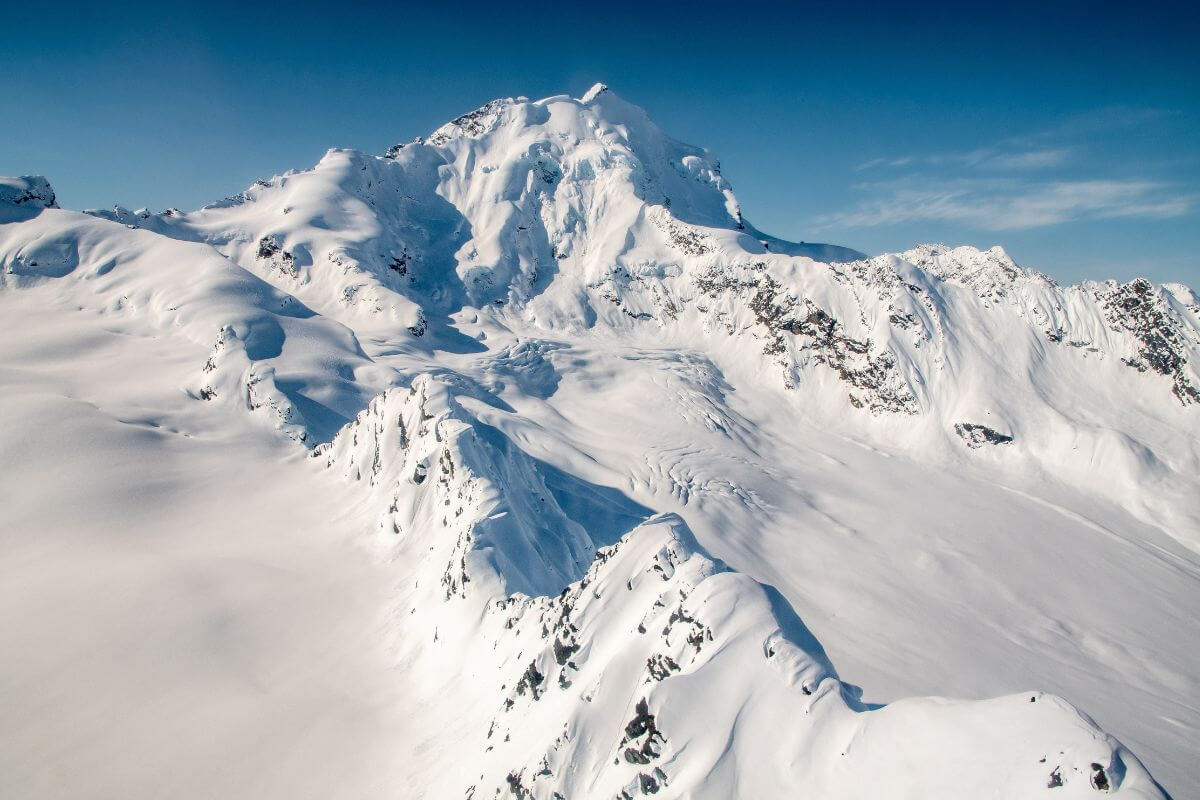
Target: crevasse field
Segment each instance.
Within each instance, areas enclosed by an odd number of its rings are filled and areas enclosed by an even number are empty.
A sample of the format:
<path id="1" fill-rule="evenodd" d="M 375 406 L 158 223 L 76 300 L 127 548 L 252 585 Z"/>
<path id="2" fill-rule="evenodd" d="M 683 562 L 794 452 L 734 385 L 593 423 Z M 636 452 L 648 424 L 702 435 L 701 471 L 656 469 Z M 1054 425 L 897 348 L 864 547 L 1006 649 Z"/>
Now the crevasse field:
<path id="1" fill-rule="evenodd" d="M 992 250 L 925 245 L 872 259 L 840 246 L 781 242 L 746 221 L 712 154 L 669 139 L 639 110 L 599 85 L 581 98 L 499 99 L 383 156 L 333 149 L 312 169 L 278 176 L 198 211 L 62 211 L 44 178 L 0 179 L 0 641 L 0 795 L 16 798 L 865 798 L 1200 797 L 1200 298 L 1184 285 L 1096 282 L 1064 287 Z"/>

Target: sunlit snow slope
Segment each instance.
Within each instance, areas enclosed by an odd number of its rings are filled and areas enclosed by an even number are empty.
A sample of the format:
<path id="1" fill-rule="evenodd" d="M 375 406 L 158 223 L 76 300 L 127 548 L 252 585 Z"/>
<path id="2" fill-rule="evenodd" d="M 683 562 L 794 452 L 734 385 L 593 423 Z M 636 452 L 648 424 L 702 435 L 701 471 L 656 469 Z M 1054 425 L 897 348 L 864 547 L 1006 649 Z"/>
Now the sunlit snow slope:
<path id="1" fill-rule="evenodd" d="M 1200 796 L 1194 744 L 1200 737 L 1200 299 L 1184 285 L 1093 283 L 1064 287 L 993 250 L 928 245 L 873 259 L 841 246 L 783 243 L 750 225 L 711 154 L 667 138 L 642 112 L 599 85 L 582 98 L 499 99 L 381 157 L 333 149 L 311 170 L 276 177 L 196 212 L 66 212 L 44 178 L 0 179 L 0 299 L 4 581 L 0 630 L 22 656 L 0 669 L 0 768 L 17 796 L 515 797 L 987 797 Z"/>

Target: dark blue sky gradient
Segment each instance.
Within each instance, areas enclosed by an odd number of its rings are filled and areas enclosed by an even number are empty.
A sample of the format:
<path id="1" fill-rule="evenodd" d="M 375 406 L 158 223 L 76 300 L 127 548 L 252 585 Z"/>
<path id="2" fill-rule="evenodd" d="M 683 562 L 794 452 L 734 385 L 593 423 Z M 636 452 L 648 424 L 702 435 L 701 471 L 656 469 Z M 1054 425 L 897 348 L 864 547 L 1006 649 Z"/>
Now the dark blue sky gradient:
<path id="1" fill-rule="evenodd" d="M 926 241 L 1005 246 L 1017 260 L 1067 280 L 1139 275 L 1200 285 L 1200 13 L 1187 5 L 1143 3 L 1122 12 L 1091 4 L 967 9 L 965 4 L 917 7 L 846 4 L 830 7 L 683 4 L 675 8 L 609 3 L 542 5 L 209 4 L 8 4 L 0 28 L 0 95 L 7 123 L 0 145 L 0 174 L 46 174 L 66 207 L 196 207 L 241 190 L 254 179 L 312 164 L 332 145 L 382 152 L 496 96 L 580 94 L 598 79 L 641 106 L 673 137 L 709 148 L 719 157 L 749 220 L 783 238 L 832 241 L 876 254 Z"/>

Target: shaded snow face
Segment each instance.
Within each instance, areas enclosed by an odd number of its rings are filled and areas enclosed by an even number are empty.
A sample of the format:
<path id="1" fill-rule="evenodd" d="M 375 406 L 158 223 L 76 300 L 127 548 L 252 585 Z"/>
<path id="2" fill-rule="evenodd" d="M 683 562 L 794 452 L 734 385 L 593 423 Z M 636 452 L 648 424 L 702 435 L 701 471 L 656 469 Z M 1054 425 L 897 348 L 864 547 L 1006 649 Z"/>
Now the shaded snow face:
<path id="1" fill-rule="evenodd" d="M 250 683 L 268 720 L 262 735 L 281 744 L 255 786 L 268 796 L 297 796 L 312 773 L 285 765 L 324 751 L 354 779 L 340 791 L 370 796 L 379 785 L 419 787 L 426 797 L 1164 796 L 1140 762 L 1103 726 L 1182 786 L 1195 777 L 1200 305 L 1190 289 L 1141 281 L 1063 287 L 1012 262 L 1002 250 L 927 246 L 869 259 L 844 247 L 786 243 L 755 230 L 709 153 L 667 137 L 643 113 L 601 86 L 581 98 L 499 99 L 383 156 L 332 149 L 313 169 L 257 182 L 246 193 L 193 212 L 57 210 L 44 178 L 0 181 L 0 300 L 37 309 L 64 339 L 32 337 L 13 313 L 9 376 L 36 396 L 70 398 L 73 438 L 94 460 L 123 464 L 132 452 L 183 465 L 165 475 L 139 531 L 179 528 L 198 492 L 237 512 L 182 526 L 218 553 L 272 566 L 246 539 L 271 530 L 271 542 L 289 532 L 316 548 L 291 575 L 320 575 L 325 558 L 347 581 L 365 580 L 367 604 L 331 605 L 328 627 L 294 658 L 283 649 L 247 672 L 221 621 L 255 619 L 243 642 L 262 642 L 269 624 L 240 606 L 218 568 L 193 575 L 214 621 L 188 629 L 174 613 L 151 619 L 150 640 L 206 655 L 185 665 L 129 652 L 138 669 L 163 671 L 188 747 L 153 749 L 159 776 L 229 723 L 209 721 L 186 687 Z M 280 674 L 371 709 L 345 735 L 295 724 Z M 9 403 L 14 471 L 58 440 L 59 404 Z M 75 667 L 53 647 L 41 650 L 61 668 L 20 672 L 33 696 L 68 697 L 55 718 L 112 715 L 68 692 Z M 89 495 L 115 497 L 99 531 L 115 536 L 141 503 L 125 484 L 157 486 L 151 468 L 124 479 L 78 474 Z M 282 628 L 326 606 L 312 579 L 281 580 L 290 601 L 269 602 Z M 172 538 L 138 564 L 141 589 L 175 584 L 171 566 L 194 556 Z M 242 794 L 254 778 L 247 771 L 207 769 L 181 792 Z M 94 736 L 82 744 L 114 793 L 140 793 L 123 758 L 106 759 Z M 119 602 L 97 604 L 103 641 L 125 637 L 131 611 Z M 18 542 L 37 524 L 39 503 L 29 496 L 5 533 Z M 104 649 L 99 680 L 138 702 L 118 677 L 122 653 Z M 28 574 L 59 575 L 58 550 L 27 550 Z M 43 766 L 15 756 L 37 736 L 0 752 L 37 789 Z M 21 585 L 21 604 L 56 604 L 37 579 Z M 95 550 L 64 550 L 68 571 L 91 572 Z M 214 753 L 213 764 L 243 758 L 241 739 Z M 26 618 L 6 620 L 26 640 L 37 637 Z M 154 720 L 136 714 L 129 727 L 145 738 Z M 204 473 L 227 453 L 227 471 L 211 483 Z M 912 698 L 1006 696 L 975 702 Z M 260 507 L 254 498 L 265 480 L 274 488 Z"/>
<path id="2" fill-rule="evenodd" d="M 48 181 L 41 176 L 5 177 L 0 176 L 0 221 L 8 219 L 18 219 L 32 215 L 45 208 L 57 208 L 55 194 Z"/>

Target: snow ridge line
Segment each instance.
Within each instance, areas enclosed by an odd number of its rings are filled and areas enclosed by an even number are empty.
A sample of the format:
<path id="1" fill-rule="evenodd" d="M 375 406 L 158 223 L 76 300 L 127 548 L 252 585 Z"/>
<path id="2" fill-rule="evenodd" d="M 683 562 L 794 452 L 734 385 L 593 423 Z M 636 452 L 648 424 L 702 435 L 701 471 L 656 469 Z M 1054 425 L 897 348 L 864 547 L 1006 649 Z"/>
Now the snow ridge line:
<path id="1" fill-rule="evenodd" d="M 913 699 L 882 708 L 863 705 L 855 688 L 842 683 L 815 638 L 774 591 L 706 556 L 680 516 L 652 515 L 609 546 L 598 546 L 591 533 L 560 506 L 537 464 L 500 431 L 481 422 L 459 398 L 485 399 L 486 392 L 468 379 L 450 372 L 417 376 L 408 388 L 390 388 L 312 457 L 362 486 L 363 505 L 378 514 L 377 531 L 396 548 L 395 561 L 413 583 L 402 639 L 408 679 L 429 681 L 432 697 L 447 692 L 468 697 L 458 751 L 465 767 L 431 788 L 443 796 L 533 798 L 678 796 L 715 797 L 754 790 L 784 793 L 804 789 L 826 796 L 879 791 L 868 776 L 889 774 L 894 758 L 922 766 L 902 779 L 934 797 L 950 784 L 939 784 L 943 742 L 952 742 L 1019 794 L 1054 783 L 1139 797 L 1162 797 L 1136 758 L 1062 699 L 1037 693 L 974 703 Z M 997 753 L 993 744 L 970 744 L 976 726 L 990 724 L 1023 733 L 1009 752 Z M 882 732 L 915 725 L 925 732 L 911 741 Z M 1029 742 L 1056 757 L 1053 764 L 1026 755 Z M 732 774 L 734 783 L 712 783 L 711 775 Z"/>

